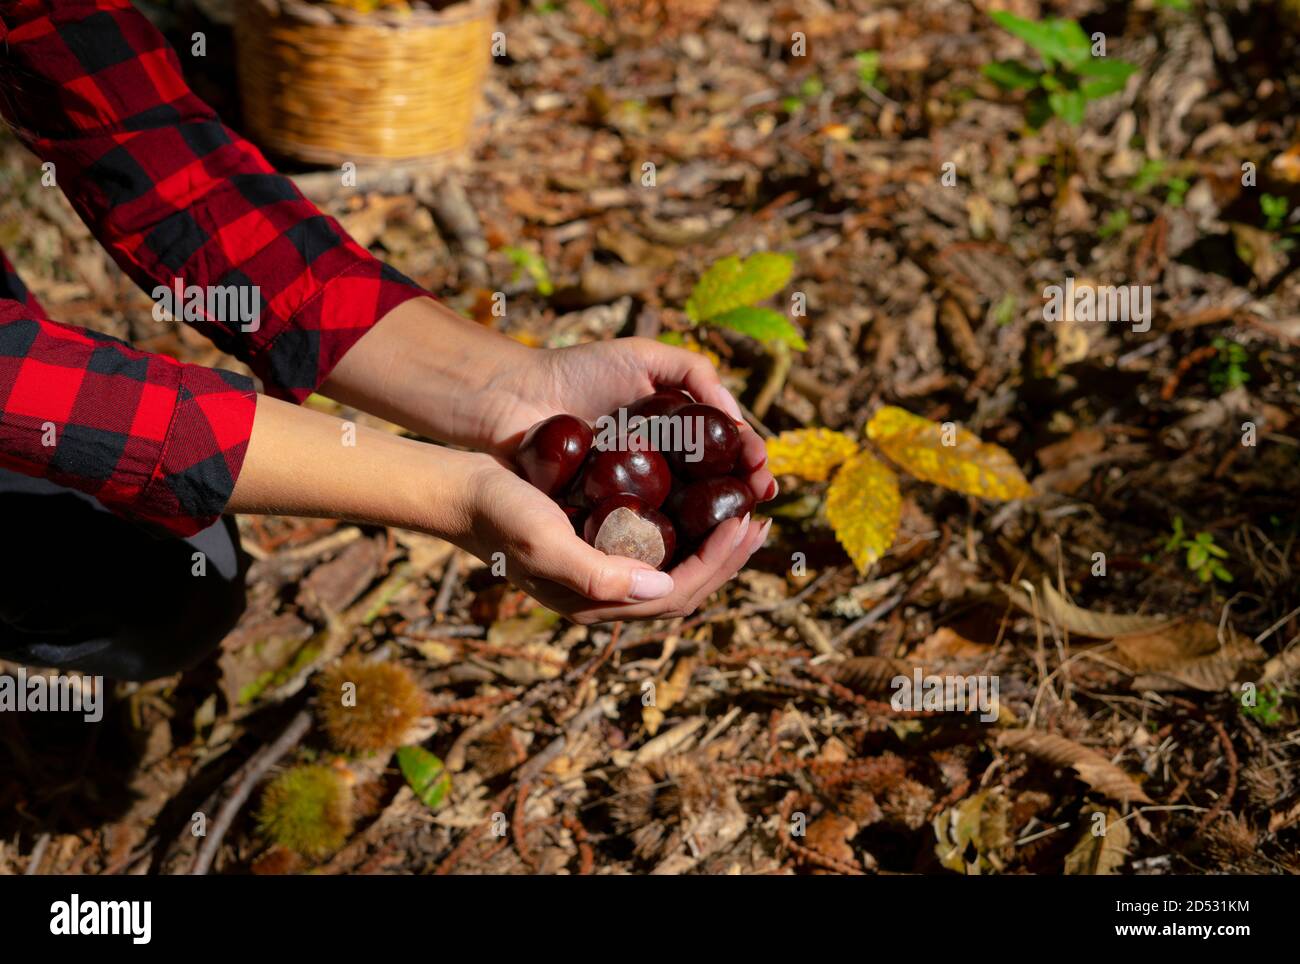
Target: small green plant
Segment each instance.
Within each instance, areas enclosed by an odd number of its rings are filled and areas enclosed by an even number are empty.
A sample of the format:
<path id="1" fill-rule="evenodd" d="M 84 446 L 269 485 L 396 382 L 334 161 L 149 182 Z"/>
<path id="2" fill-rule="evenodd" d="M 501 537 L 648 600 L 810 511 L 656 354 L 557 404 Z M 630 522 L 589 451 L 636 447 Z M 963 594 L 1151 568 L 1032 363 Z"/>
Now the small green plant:
<path id="1" fill-rule="evenodd" d="M 1271 232 L 1276 232 L 1281 230 L 1289 212 L 1289 205 L 1286 198 L 1265 193 L 1260 196 L 1260 205 L 1261 211 L 1265 218 L 1265 229 Z"/>
<path id="2" fill-rule="evenodd" d="M 1219 354 L 1212 360 L 1208 380 L 1211 388 L 1218 395 L 1246 384 L 1250 379 L 1250 374 L 1244 369 L 1249 357 L 1244 346 L 1221 336 L 1214 338 L 1212 345 Z"/>
<path id="3" fill-rule="evenodd" d="M 1254 705 L 1242 704 L 1241 709 L 1243 715 L 1266 727 L 1275 726 L 1282 722 L 1281 705 L 1286 694 L 1280 687 L 1266 685 L 1258 688 Z"/>
<path id="4" fill-rule="evenodd" d="M 880 52 L 876 51 L 864 51 L 856 54 L 854 60 L 857 67 L 857 75 L 860 86 L 864 89 L 870 88 L 883 89 L 883 83 L 879 77 Z"/>
<path id="5" fill-rule="evenodd" d="M 512 246 L 505 246 L 500 250 L 517 266 L 511 282 L 517 282 L 523 273 L 527 273 L 533 280 L 539 293 L 545 298 L 554 293 L 554 287 L 544 259 L 537 253 L 525 248 Z"/>
<path id="6" fill-rule="evenodd" d="M 1082 123 L 1087 102 L 1121 91 L 1130 75 L 1138 70 L 1136 65 L 1120 60 L 1093 56 L 1091 40 L 1075 20 L 1049 17 L 1041 21 L 1032 21 L 1004 11 L 996 11 L 989 14 L 997 24 L 1025 42 L 1036 51 L 1043 65 L 1039 70 L 1017 60 L 1006 60 L 984 65 L 983 74 L 1005 89 L 1029 91 L 1025 116 L 1031 127 L 1039 128 L 1055 115 L 1073 126 Z"/>
<path id="7" fill-rule="evenodd" d="M 755 304 L 775 295 L 786 286 L 793 272 L 793 258 L 783 254 L 759 252 L 743 260 L 734 256 L 721 259 L 710 266 L 697 282 L 685 305 L 685 311 L 692 324 L 726 328 L 754 338 L 766 345 L 779 343 L 804 351 L 807 346 L 800 332 L 784 314 Z"/>
<path id="8" fill-rule="evenodd" d="M 990 310 L 991 316 L 997 326 L 1002 327 L 1008 326 L 1015 320 L 1019 306 L 1019 301 L 1015 294 L 1007 291 Z"/>
<path id="9" fill-rule="evenodd" d="M 1220 561 L 1229 557 L 1227 551 L 1217 545 L 1211 533 L 1200 531 L 1191 538 L 1187 538 L 1182 517 L 1176 517 L 1171 534 L 1164 546 L 1164 551 L 1171 552 L 1182 550 L 1186 551 L 1185 561 L 1187 568 L 1191 571 L 1204 583 L 1209 583 L 1213 578 L 1225 582 L 1231 582 L 1233 578 Z"/>
<path id="10" fill-rule="evenodd" d="M 1168 165 L 1162 159 L 1150 159 L 1145 162 L 1132 182 L 1130 187 L 1133 192 L 1140 195 L 1148 194 L 1161 187 L 1166 191 L 1164 200 L 1166 204 L 1172 207 L 1181 207 L 1191 186 L 1189 181 L 1183 177 L 1168 171 Z"/>
<path id="11" fill-rule="evenodd" d="M 820 97 L 825 90 L 824 85 L 820 77 L 814 75 L 807 78 L 801 83 L 798 95 L 788 95 L 782 99 L 781 104 L 785 113 L 792 115 L 800 112 L 805 108 L 807 100 L 814 100 Z"/>
<path id="12" fill-rule="evenodd" d="M 1103 240 L 1120 233 L 1130 224 L 1130 216 L 1128 210 L 1123 208 L 1110 211 L 1098 231 L 1098 237 Z"/>

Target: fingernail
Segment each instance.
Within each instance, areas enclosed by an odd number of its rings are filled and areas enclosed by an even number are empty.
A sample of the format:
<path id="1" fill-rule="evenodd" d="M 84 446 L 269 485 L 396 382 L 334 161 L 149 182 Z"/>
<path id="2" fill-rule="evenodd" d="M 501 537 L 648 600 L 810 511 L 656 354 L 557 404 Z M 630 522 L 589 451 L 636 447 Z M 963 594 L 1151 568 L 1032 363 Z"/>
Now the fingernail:
<path id="1" fill-rule="evenodd" d="M 673 591 L 674 587 L 673 579 L 669 574 L 655 570 L 644 569 L 633 571 L 630 592 L 630 598 L 636 600 L 651 600 L 665 597 Z"/>
<path id="2" fill-rule="evenodd" d="M 764 497 L 764 501 L 769 501 L 774 499 L 779 492 L 779 486 L 776 480 L 774 478 L 769 486 L 766 494 Z"/>
<path id="3" fill-rule="evenodd" d="M 723 392 L 724 406 L 727 412 L 737 421 L 743 423 L 745 420 L 741 409 L 738 403 L 732 394 L 723 387 Z"/>
<path id="4" fill-rule="evenodd" d="M 738 546 L 744 538 L 750 524 L 751 519 L 751 515 L 747 513 L 744 517 L 735 535 L 733 545 L 733 549 Z"/>
<path id="5" fill-rule="evenodd" d="M 765 545 L 773 522 L 772 518 L 768 518 L 763 526 L 761 537 L 758 544 L 758 547 Z"/>

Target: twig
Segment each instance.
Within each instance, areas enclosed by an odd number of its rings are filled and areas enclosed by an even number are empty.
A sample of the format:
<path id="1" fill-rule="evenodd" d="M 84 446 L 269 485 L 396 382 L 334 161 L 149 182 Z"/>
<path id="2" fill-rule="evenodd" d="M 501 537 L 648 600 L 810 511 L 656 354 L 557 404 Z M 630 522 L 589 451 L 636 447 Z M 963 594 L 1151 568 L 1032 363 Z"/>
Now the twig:
<path id="1" fill-rule="evenodd" d="M 50 833 L 45 832 L 38 837 L 29 857 L 27 865 L 24 871 L 24 875 L 37 875 L 42 861 L 49 844 L 51 837 Z"/>
<path id="2" fill-rule="evenodd" d="M 525 813 L 525 807 L 531 791 L 531 784 L 527 781 L 522 781 L 518 788 L 511 824 L 511 833 L 518 855 L 528 868 L 535 872 L 537 868 L 536 859 L 527 848 L 525 837 L 527 829 L 527 823 Z"/>
<path id="3" fill-rule="evenodd" d="M 445 565 L 438 593 L 433 606 L 433 613 L 437 618 L 445 615 L 449 607 L 452 596 L 459 582 L 460 567 L 459 554 L 453 552 Z"/>
<path id="4" fill-rule="evenodd" d="M 841 631 L 831 642 L 833 649 L 838 652 L 843 650 L 864 629 L 874 624 L 887 615 L 903 601 L 906 595 L 906 591 L 901 591 L 883 600 L 862 616 L 852 622 Z"/>
<path id="5" fill-rule="evenodd" d="M 792 364 L 792 358 L 789 348 L 782 342 L 776 342 L 772 349 L 772 367 L 753 404 L 753 413 L 757 419 L 762 419 L 783 388 Z"/>
<path id="6" fill-rule="evenodd" d="M 190 869 L 190 875 L 203 875 L 208 873 L 223 839 L 237 814 L 262 776 L 299 742 L 310 728 L 312 717 L 309 711 L 303 710 L 298 713 L 275 741 L 253 755 L 227 784 L 234 783 L 233 788 L 216 815 Z"/>

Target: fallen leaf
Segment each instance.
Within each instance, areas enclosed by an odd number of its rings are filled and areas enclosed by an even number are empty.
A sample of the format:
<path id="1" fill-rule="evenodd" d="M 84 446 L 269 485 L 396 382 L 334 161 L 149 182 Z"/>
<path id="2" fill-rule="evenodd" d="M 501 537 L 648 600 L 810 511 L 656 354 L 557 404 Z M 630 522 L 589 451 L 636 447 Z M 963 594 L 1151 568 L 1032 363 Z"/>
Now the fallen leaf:
<path id="1" fill-rule="evenodd" d="M 998 744 L 1001 748 L 1021 751 L 1055 765 L 1074 769 L 1082 780 L 1100 793 L 1121 802 L 1152 803 L 1150 799 L 1132 777 L 1097 751 L 1058 735 L 1023 729 L 1003 731 L 998 738 Z"/>
<path id="2" fill-rule="evenodd" d="M 1113 637 L 1121 662 L 1133 670 L 1147 674 L 1134 679 L 1134 689 L 1161 690 L 1187 688 L 1204 691 L 1220 691 L 1228 688 L 1246 663 L 1262 661 L 1265 657 L 1263 650 L 1249 638 L 1236 633 L 1231 627 L 1226 627 L 1227 642 L 1220 643 L 1218 626 L 1204 621 L 1182 620 L 1156 630 Z"/>
<path id="3" fill-rule="evenodd" d="M 1108 808 L 1105 812 L 1105 833 L 1095 835 L 1091 819 L 1085 822 L 1084 831 L 1076 845 L 1065 858 L 1064 873 L 1068 875 L 1112 875 L 1117 873 L 1127 858 L 1131 835 L 1126 823 L 1116 811 Z"/>

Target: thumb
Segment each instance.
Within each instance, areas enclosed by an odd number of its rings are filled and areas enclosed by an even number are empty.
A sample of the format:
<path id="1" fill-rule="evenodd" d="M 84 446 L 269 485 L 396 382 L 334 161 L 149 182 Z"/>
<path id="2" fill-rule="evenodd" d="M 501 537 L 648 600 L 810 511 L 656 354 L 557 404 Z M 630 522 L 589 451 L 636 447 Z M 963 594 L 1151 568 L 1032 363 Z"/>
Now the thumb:
<path id="1" fill-rule="evenodd" d="M 637 560 L 604 554 L 574 535 L 548 542 L 537 558 L 529 560 L 527 567 L 531 575 L 557 583 L 591 600 L 603 602 L 627 602 L 660 599 L 670 594 L 675 589 L 672 577 Z"/>
<path id="2" fill-rule="evenodd" d="M 668 345 L 646 338 L 642 353 L 651 379 L 656 385 L 680 386 L 685 388 L 697 400 L 720 409 L 742 424 L 745 418 L 736 400 L 723 385 L 716 369 L 706 357 L 699 353 Z"/>

